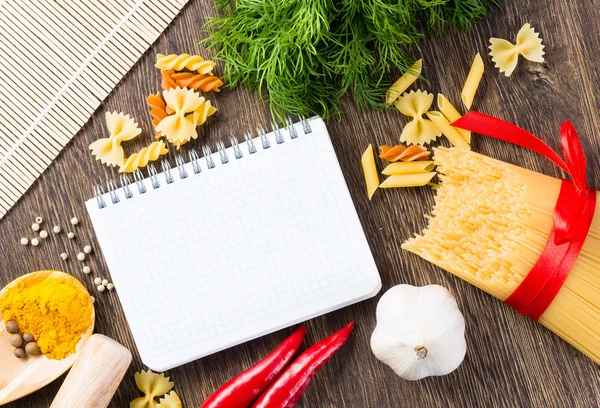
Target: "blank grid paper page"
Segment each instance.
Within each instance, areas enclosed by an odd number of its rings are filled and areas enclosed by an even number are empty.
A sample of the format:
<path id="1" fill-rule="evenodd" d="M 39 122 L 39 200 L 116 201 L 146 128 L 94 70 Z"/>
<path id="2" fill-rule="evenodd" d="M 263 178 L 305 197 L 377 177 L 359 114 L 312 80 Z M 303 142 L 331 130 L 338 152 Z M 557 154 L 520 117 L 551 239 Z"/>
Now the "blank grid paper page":
<path id="1" fill-rule="evenodd" d="M 299 137 L 291 139 L 286 131 L 284 144 L 276 144 L 273 134 L 269 134 L 271 148 L 263 149 L 259 138 L 253 140 L 259 151 L 250 155 L 245 144 L 241 145 L 244 157 L 238 160 L 228 148 L 230 162 L 222 165 L 218 155 L 214 155 L 216 167 L 194 175 L 190 164 L 187 179 L 179 180 L 177 169 L 172 171 L 176 181 L 167 185 L 163 175 L 158 175 L 162 186 L 155 190 L 146 179 L 148 192 L 126 200 L 120 190 L 120 203 L 113 205 L 107 195 L 107 207 L 99 210 L 96 200 L 88 201 L 88 209 L 143 361 L 151 368 L 161 371 L 374 295 L 380 289 L 380 280 L 324 124 L 319 118 L 310 120 L 312 132 L 305 134 L 297 123 Z"/>

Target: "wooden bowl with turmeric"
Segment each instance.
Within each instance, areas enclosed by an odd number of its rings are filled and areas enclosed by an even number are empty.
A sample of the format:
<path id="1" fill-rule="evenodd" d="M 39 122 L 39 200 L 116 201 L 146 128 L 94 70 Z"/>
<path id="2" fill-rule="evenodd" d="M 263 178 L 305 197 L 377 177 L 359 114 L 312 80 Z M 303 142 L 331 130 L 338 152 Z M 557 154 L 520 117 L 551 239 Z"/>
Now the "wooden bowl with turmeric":
<path id="1" fill-rule="evenodd" d="M 56 271 L 40 271 L 25 275 L 8 284 L 0 293 L 0 368 L 0 406 L 36 391 L 54 380 L 68 370 L 93 332 L 95 320 L 95 314 L 92 300 L 87 290 L 80 281 L 68 274 Z"/>

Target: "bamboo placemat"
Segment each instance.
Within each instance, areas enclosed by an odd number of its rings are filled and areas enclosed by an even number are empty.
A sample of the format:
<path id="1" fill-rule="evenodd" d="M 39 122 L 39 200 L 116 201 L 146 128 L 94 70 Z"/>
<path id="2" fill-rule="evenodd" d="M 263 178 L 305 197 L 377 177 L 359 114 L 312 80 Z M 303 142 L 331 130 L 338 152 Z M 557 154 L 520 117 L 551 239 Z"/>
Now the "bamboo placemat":
<path id="1" fill-rule="evenodd" d="M 120 80 L 157 38 L 189 0 L 92 0 L 84 2 L 77 0 L 0 0 L 0 220 L 50 164 L 64 147 L 86 122 Z"/>

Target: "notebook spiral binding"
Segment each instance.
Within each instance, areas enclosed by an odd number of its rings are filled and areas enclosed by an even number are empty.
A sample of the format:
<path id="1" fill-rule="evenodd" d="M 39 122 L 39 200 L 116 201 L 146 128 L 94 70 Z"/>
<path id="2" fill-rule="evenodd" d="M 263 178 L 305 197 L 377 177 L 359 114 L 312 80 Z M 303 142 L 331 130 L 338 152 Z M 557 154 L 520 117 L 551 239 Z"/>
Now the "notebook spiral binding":
<path id="1" fill-rule="evenodd" d="M 124 192 L 125 200 L 133 197 L 132 188 L 136 187 L 140 195 L 148 191 L 143 181 L 145 178 L 141 170 L 137 169 L 133 174 L 133 181 L 125 174 L 120 175 L 120 188 Z M 189 163 L 191 163 L 194 174 L 201 174 L 200 160 L 205 159 L 208 170 L 215 169 L 217 165 L 212 157 L 213 153 L 208 145 L 202 145 L 202 158 L 195 149 L 189 151 Z M 119 187 L 115 181 L 111 179 L 105 184 L 112 204 L 118 204 L 121 200 L 117 193 Z M 107 201 L 103 197 L 106 193 L 102 185 L 97 183 L 94 187 L 94 193 L 99 209 L 107 208 Z M 147 166 L 150 182 L 153 190 L 162 187 L 158 178 L 159 174 L 155 166 L 152 164 Z M 186 162 L 181 154 L 175 157 L 176 168 L 180 179 L 186 179 L 189 175 L 185 167 Z M 174 183 L 173 169 L 167 159 L 161 161 L 161 167 L 167 184 Z M 216 144 L 221 164 L 224 165 L 231 162 L 224 142 L 220 139 Z M 267 136 L 267 130 L 261 125 L 257 125 L 257 131 L 263 150 L 269 149 L 272 145 Z M 258 152 L 251 130 L 247 130 L 243 135 L 249 154 L 254 154 Z M 285 116 L 285 128 L 292 140 L 297 138 L 299 134 L 291 117 Z M 237 160 L 244 157 L 237 138 L 232 135 L 229 139 L 233 152 L 233 156 Z M 285 142 L 282 132 L 276 122 L 271 122 L 276 144 L 281 144 Z M 303 133 L 308 134 L 313 132 L 308 119 L 300 117 Z"/>

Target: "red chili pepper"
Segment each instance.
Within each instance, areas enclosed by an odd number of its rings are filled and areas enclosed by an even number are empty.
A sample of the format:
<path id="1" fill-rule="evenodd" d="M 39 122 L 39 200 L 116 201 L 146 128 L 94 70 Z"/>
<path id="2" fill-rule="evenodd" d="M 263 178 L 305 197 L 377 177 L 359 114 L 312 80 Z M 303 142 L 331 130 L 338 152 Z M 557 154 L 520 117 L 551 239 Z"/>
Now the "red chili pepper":
<path id="1" fill-rule="evenodd" d="M 211 396 L 205 401 L 201 408 L 247 408 L 256 398 L 277 376 L 291 360 L 299 348 L 304 338 L 306 330 L 306 326 L 301 326 L 272 352 L 266 357 L 254 366 L 235 377 L 223 385 Z"/>
<path id="2" fill-rule="evenodd" d="M 255 408 L 292 408 L 300 398 L 311 380 L 316 373 L 346 342 L 350 336 L 354 326 L 354 322 L 350 322 L 347 326 L 325 339 L 309 348 L 290 364 L 284 372 L 269 387 L 259 398 L 252 407 Z"/>

